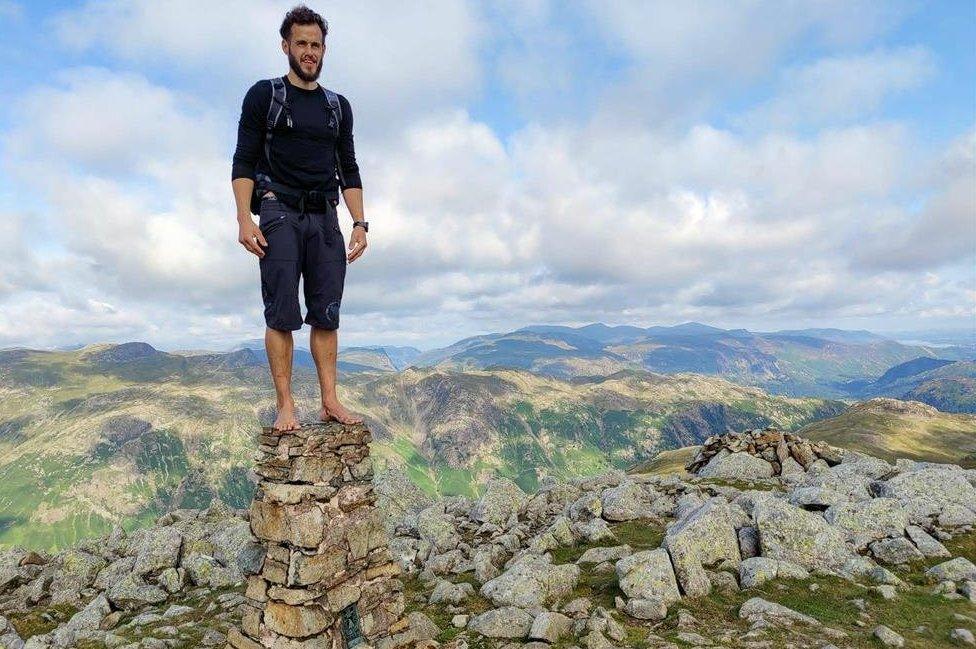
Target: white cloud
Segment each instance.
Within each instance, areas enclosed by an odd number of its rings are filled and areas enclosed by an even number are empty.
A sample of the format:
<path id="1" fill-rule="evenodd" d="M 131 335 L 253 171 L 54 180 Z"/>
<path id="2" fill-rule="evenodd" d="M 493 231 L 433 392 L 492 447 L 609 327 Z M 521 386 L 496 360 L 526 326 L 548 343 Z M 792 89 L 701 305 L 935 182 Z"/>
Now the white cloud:
<path id="1" fill-rule="evenodd" d="M 417 333 L 437 326 L 460 328 L 462 324 L 613 319 L 620 316 L 674 318 L 868 316 L 903 307 L 907 293 L 919 289 L 914 279 L 892 280 L 889 269 L 851 267 L 876 216 L 899 215 L 907 232 L 918 226 L 887 197 L 905 184 L 914 147 L 901 124 L 885 122 L 826 130 L 807 138 L 779 133 L 753 139 L 701 123 L 676 136 L 641 127 L 611 133 L 598 127 L 530 126 L 505 142 L 463 110 L 433 114 L 413 122 L 375 158 L 367 206 L 375 227 L 367 255 L 349 268 L 343 320 L 362 333 L 362 322 L 415 324 Z M 78 331 L 133 330 L 160 320 L 141 313 L 170 313 L 173 322 L 212 341 L 216 331 L 228 332 L 227 321 L 261 327 L 256 263 L 235 242 L 225 158 L 212 153 L 214 136 L 198 133 L 201 145 L 188 151 L 165 146 L 128 164 L 143 170 L 140 182 L 71 169 L 91 167 L 89 148 L 48 136 L 44 120 L 22 123 L 14 139 L 31 143 L 33 155 L 20 174 L 48 198 L 51 218 L 66 250 L 62 263 L 77 265 L 76 280 L 51 289 L 62 294 L 40 313 L 57 323 L 75 308 L 84 324 Z M 81 93 L 128 95 L 139 88 L 147 104 L 117 128 L 138 138 L 138 123 L 148 113 L 161 133 L 175 132 L 190 115 L 176 108 L 170 94 L 137 77 L 107 78 L 55 95 L 43 88 L 37 94 L 72 107 Z M 946 277 L 929 286 L 914 308 L 931 312 L 960 291 Z M 924 179 L 925 188 L 966 175 L 965 141 L 941 165 L 947 172 Z M 75 141 L 88 142 L 83 123 Z M 27 172 L 43 167 L 49 172 L 31 176 Z"/>
<path id="2" fill-rule="evenodd" d="M 20 116 L 5 141 L 8 163 L 19 186 L 42 196 L 50 209 L 43 220 L 69 253 L 98 267 L 98 281 L 102 289 L 130 299 L 168 300 L 199 305 L 214 301 L 240 306 L 247 280 L 257 270 L 237 244 L 228 155 L 221 150 L 211 114 L 196 112 L 172 92 L 134 74 L 113 74 L 103 69 L 66 70 L 53 86 L 40 86 L 25 95 L 16 114 Z"/>
<path id="3" fill-rule="evenodd" d="M 442 342 L 476 331 L 508 329 L 533 322 L 606 322 L 822 323 L 959 318 L 972 314 L 974 136 L 971 130 L 944 153 L 928 154 L 912 124 L 884 118 L 885 97 L 914 90 L 932 74 L 930 54 L 919 48 L 856 50 L 889 27 L 893 15 L 874 3 L 742 4 L 615 3 L 562 8 L 544 0 L 476 8 L 445 0 L 434 5 L 337 5 L 323 12 L 332 23 L 326 81 L 350 96 L 357 118 L 357 150 L 365 175 L 367 216 L 373 224 L 367 255 L 349 267 L 343 306 L 344 342 Z M 262 328 L 257 262 L 237 245 L 229 175 L 237 112 L 246 83 L 271 74 L 268 62 L 283 62 L 274 33 L 288 3 L 206 4 L 184 26 L 190 3 L 91 2 L 58 18 L 59 34 L 79 53 L 97 50 L 118 57 L 110 68 L 73 67 L 24 91 L 2 153 L 19 191 L 31 192 L 47 209 L 3 219 L 0 233 L 0 343 L 59 344 L 84 340 L 143 339 L 170 346 L 210 347 L 259 336 Z M 811 34 L 828 52 L 815 62 L 786 69 L 772 101 L 757 108 L 748 133 L 700 116 L 721 94 L 768 78 L 796 40 Z M 483 83 L 486 68 L 532 119 L 503 138 L 467 102 Z M 626 61 L 622 75 L 579 98 L 586 48 L 608 43 Z M 790 119 L 773 117 L 799 110 L 817 128 L 795 133 Z M 598 105 L 593 115 L 557 107 L 566 97 Z M 586 47 L 576 42 L 573 21 L 586 19 Z M 817 94 L 823 86 L 845 91 L 828 101 Z M 487 56 L 479 49 L 497 37 L 500 49 Z M 860 88 L 850 80 L 874 74 Z M 176 74 L 179 90 L 165 81 Z"/>
<path id="4" fill-rule="evenodd" d="M 678 2 L 635 2 L 628 0 L 590 1 L 587 5 L 595 32 L 624 61 L 624 82 L 610 88 L 602 105 L 602 118 L 619 122 L 634 121 L 662 126 L 672 123 L 680 127 L 700 117 L 731 91 L 740 91 L 763 78 L 801 41 L 833 47 L 851 47 L 865 42 L 896 25 L 912 7 L 909 3 L 890 3 L 868 0 L 828 0 L 820 2 L 786 3 L 775 0 L 694 1 Z"/>
<path id="5" fill-rule="evenodd" d="M 935 74 L 935 65 L 932 54 L 925 47 L 916 46 L 887 50 L 878 50 L 854 56 L 826 57 L 810 64 L 789 69 L 783 72 L 780 91 L 774 98 L 743 115 L 738 121 L 743 125 L 754 129 L 783 128 L 800 124 L 818 124 L 849 120 L 876 113 L 887 96 L 917 88 Z"/>
<path id="6" fill-rule="evenodd" d="M 321 82 L 348 96 L 366 131 L 385 132 L 392 117 L 414 116 L 463 97 L 477 89 L 481 79 L 478 52 L 483 34 L 478 14 L 469 3 L 458 0 L 432 0 L 422 3 L 403 3 L 386 0 L 367 3 L 330 3 L 318 10 L 330 23 Z M 256 80 L 286 73 L 288 62 L 280 47 L 279 27 L 286 12 L 295 2 L 260 0 L 246 2 L 174 0 L 163 3 L 147 0 L 88 1 L 85 5 L 59 14 L 52 22 L 62 42 L 76 52 L 98 49 L 116 56 L 119 68 L 141 70 L 147 67 L 168 77 L 175 71 L 183 76 L 183 83 L 193 82 L 203 96 L 225 100 L 236 98 L 236 109 L 248 86 Z"/>
<path id="7" fill-rule="evenodd" d="M 923 271 L 961 263 L 968 264 L 971 279 L 976 278 L 976 228 L 976 127 L 954 140 L 940 156 L 929 164 L 928 178 L 931 194 L 919 210 L 895 210 L 869 229 L 863 246 L 857 249 L 852 259 L 853 263 L 867 270 Z"/>
<path id="8" fill-rule="evenodd" d="M 147 173 L 161 161 L 176 161 L 188 157 L 215 156 L 220 154 L 215 134 L 217 121 L 211 113 L 201 109 L 196 100 L 150 82 L 140 75 L 92 67 L 66 69 L 57 73 L 51 84 L 34 88 L 17 102 L 16 118 L 30 123 L 13 131 L 6 143 L 10 156 L 25 159 L 40 153 L 55 161 L 69 161 L 78 168 L 97 174 Z"/>

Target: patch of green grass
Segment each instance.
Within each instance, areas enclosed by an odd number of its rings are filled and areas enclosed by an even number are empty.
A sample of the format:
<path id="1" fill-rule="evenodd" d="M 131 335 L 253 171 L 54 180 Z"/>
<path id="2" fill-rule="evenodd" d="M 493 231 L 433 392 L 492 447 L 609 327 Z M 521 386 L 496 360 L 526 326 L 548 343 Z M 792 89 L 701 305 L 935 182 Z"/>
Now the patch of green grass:
<path id="1" fill-rule="evenodd" d="M 976 562 L 976 533 L 960 534 L 943 544 L 955 556 L 962 556 L 972 561 Z"/>
<path id="2" fill-rule="evenodd" d="M 657 522 L 645 519 L 639 519 L 632 521 L 624 522 L 611 525 L 610 528 L 617 538 L 556 548 L 551 552 L 554 564 L 575 563 L 588 549 L 600 547 L 612 547 L 622 545 L 629 545 L 635 552 L 654 549 L 660 546 L 665 530 Z"/>
<path id="3" fill-rule="evenodd" d="M 433 621 L 441 631 L 435 639 L 440 642 L 449 642 L 462 630 L 453 626 L 452 621 L 455 613 L 449 612 L 444 604 L 427 605 L 425 601 L 431 587 L 426 588 L 416 575 L 400 576 L 404 586 L 404 593 L 406 605 L 405 609 L 406 613 L 418 611 L 423 613 Z M 462 603 L 465 613 L 473 617 L 492 608 L 491 603 L 478 592 L 479 586 L 472 573 L 466 573 L 462 575 L 455 575 L 444 578 L 455 583 L 470 583 L 475 589 L 475 593 Z M 474 634 L 469 640 L 484 643 L 488 641 Z M 491 644 L 473 644 L 469 643 L 469 647 L 483 647 L 487 649 Z"/>
<path id="4" fill-rule="evenodd" d="M 23 640 L 36 635 L 44 634 L 49 632 L 72 617 L 79 610 L 69 604 L 57 604 L 49 607 L 38 607 L 21 614 L 10 614 L 8 618 L 11 624 Z"/>
<path id="5" fill-rule="evenodd" d="M 704 486 L 713 485 L 719 487 L 728 487 L 743 491 L 751 490 L 758 491 L 782 491 L 782 487 L 773 482 L 735 480 L 729 480 L 713 478 L 701 479 L 695 482 Z"/>
<path id="6" fill-rule="evenodd" d="M 677 608 L 687 608 L 703 625 L 695 631 L 706 636 L 721 629 L 734 629 L 744 633 L 749 626 L 738 618 L 739 607 L 749 598 L 758 597 L 777 603 L 813 617 L 827 626 L 847 633 L 842 646 L 863 649 L 878 647 L 870 632 L 879 624 L 884 624 L 905 637 L 907 646 L 927 647 L 950 647 L 949 632 L 962 624 L 954 618 L 954 614 L 973 615 L 972 605 L 963 600 L 951 600 L 931 593 L 933 586 L 925 582 L 923 574 L 928 565 L 942 561 L 919 562 L 899 574 L 908 586 L 898 590 L 897 598 L 885 600 L 874 590 L 839 578 L 824 576 L 816 576 L 806 580 L 776 580 L 758 587 L 735 593 L 721 593 L 714 591 L 706 597 L 692 599 L 686 598 L 672 608 L 663 626 L 670 629 L 675 624 Z M 966 556 L 976 551 L 976 533 L 958 536 L 947 544 L 955 556 Z M 808 636 L 814 632 L 800 624 L 791 629 L 774 631 L 762 639 L 785 644 L 799 636 Z M 864 618 L 865 626 L 857 626 L 861 612 L 850 602 L 858 597 L 865 600 L 868 617 Z M 916 632 L 916 628 L 924 626 L 929 630 L 923 633 Z M 818 589 L 811 591 L 810 586 L 815 583 Z"/>
<path id="7" fill-rule="evenodd" d="M 586 566 L 581 572 L 577 585 L 561 604 L 580 597 L 585 597 L 591 600 L 594 606 L 601 606 L 609 610 L 613 610 L 616 596 L 623 596 L 623 592 L 619 589 L 615 572 L 612 570 L 604 572 L 597 572 L 593 570 L 593 566 Z"/>
<path id="8" fill-rule="evenodd" d="M 641 519 L 619 523 L 610 526 L 620 544 L 630 545 L 636 551 L 654 549 L 660 546 L 664 536 L 665 529 L 653 521 Z"/>
<path id="9" fill-rule="evenodd" d="M 658 548 L 664 536 L 664 529 L 654 521 L 640 519 L 619 523 L 610 526 L 617 539 L 557 548 L 551 553 L 555 564 L 575 563 L 588 549 L 599 547 L 611 547 L 621 545 L 628 545 L 636 552 Z M 581 597 L 587 597 L 596 605 L 613 611 L 615 607 L 615 597 L 623 595 L 618 586 L 615 571 L 597 572 L 592 565 L 581 566 L 580 580 L 572 592 L 564 598 L 564 602 Z"/>

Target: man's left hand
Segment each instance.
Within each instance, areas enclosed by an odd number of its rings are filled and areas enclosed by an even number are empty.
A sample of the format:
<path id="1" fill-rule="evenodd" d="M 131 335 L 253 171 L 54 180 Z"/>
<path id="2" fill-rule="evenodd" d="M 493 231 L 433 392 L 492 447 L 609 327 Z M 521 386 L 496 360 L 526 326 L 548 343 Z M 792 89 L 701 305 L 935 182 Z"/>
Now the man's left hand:
<path id="1" fill-rule="evenodd" d="M 361 256 L 364 252 L 367 246 L 366 233 L 362 227 L 353 227 L 348 247 L 350 251 L 347 255 L 347 261 L 352 262 Z"/>

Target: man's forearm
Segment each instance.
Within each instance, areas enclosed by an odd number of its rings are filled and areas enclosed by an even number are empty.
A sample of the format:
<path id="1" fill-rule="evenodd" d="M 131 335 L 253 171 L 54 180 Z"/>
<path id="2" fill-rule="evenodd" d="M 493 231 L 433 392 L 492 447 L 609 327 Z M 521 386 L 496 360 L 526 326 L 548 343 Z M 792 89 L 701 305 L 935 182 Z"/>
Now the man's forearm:
<path id="1" fill-rule="evenodd" d="M 363 193 L 362 189 L 357 187 L 351 187 L 343 190 L 342 194 L 344 202 L 353 220 L 358 221 L 364 220 Z"/>
<path id="2" fill-rule="evenodd" d="M 237 217 L 239 222 L 245 219 L 251 220 L 251 197 L 254 190 L 254 180 L 246 177 L 240 177 L 232 180 L 233 191 L 236 205 Z"/>

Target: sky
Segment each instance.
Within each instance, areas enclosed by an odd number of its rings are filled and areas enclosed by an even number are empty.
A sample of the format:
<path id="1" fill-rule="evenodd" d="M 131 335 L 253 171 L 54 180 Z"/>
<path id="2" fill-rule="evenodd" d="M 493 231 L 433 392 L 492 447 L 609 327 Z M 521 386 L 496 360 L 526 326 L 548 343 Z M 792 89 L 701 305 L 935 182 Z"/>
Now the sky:
<path id="1" fill-rule="evenodd" d="M 366 255 L 349 265 L 342 305 L 340 345 L 399 344 L 430 348 L 468 336 L 539 323 L 665 325 L 689 321 L 759 330 L 824 326 L 877 331 L 976 330 L 976 5 L 969 0 L 927 2 L 816 1 L 497 1 L 427 0 L 420 2 L 309 2 L 330 24 L 321 82 L 350 99 L 370 233 Z M 252 83 L 288 71 L 277 30 L 292 1 L 107 0 L 45 3 L 0 1 L 0 346 L 46 347 L 142 339 L 164 349 L 222 349 L 263 336 L 258 261 L 238 244 L 230 173 L 242 98 Z M 340 223 L 348 238 L 352 219 L 340 205 Z"/>

